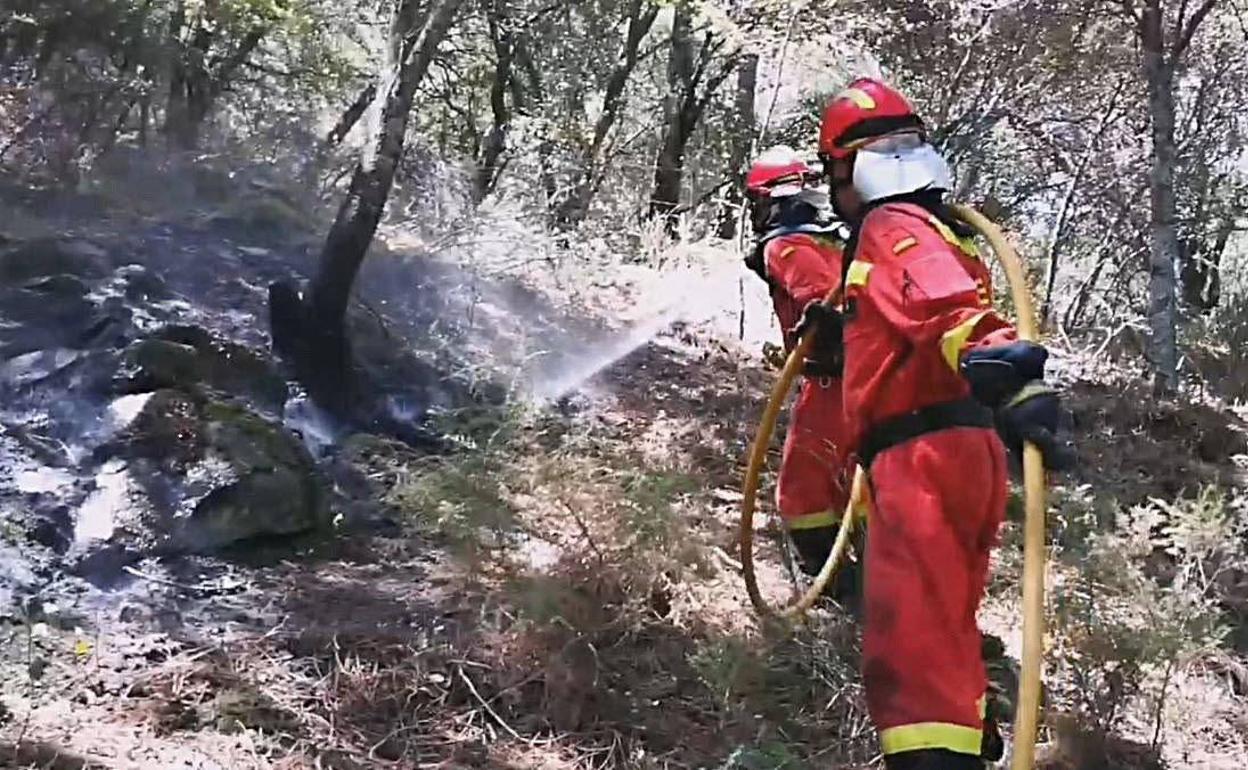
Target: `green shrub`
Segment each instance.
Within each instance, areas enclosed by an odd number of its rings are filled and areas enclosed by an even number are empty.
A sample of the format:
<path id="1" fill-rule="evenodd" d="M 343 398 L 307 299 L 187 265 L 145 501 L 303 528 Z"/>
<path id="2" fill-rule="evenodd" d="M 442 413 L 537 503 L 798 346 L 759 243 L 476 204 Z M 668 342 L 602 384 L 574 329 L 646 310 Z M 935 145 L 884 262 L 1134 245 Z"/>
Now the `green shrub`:
<path id="1" fill-rule="evenodd" d="M 1094 727 L 1107 732 L 1118 726 L 1130 707 L 1142 698 L 1153 703 L 1152 714 L 1159 715 L 1171 674 L 1190 660 L 1219 646 L 1227 636 L 1215 576 L 1232 564 L 1242 563 L 1242 545 L 1230 510 L 1217 492 L 1205 490 L 1195 500 L 1166 503 L 1157 500 L 1121 515 L 1115 532 L 1088 531 L 1086 539 L 1067 546 L 1075 555 L 1052 583 L 1051 598 L 1053 646 L 1048 655 L 1055 699 Z"/>

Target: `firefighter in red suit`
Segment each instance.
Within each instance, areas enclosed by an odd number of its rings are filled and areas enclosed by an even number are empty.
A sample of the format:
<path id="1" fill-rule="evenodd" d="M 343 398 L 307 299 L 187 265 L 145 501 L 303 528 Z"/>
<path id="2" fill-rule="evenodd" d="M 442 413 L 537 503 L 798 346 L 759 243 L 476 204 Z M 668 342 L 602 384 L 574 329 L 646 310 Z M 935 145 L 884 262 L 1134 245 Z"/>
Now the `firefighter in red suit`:
<path id="1" fill-rule="evenodd" d="M 1018 339 L 1014 327 L 993 310 L 990 275 L 971 240 L 971 230 L 948 211 L 943 195 L 951 188 L 948 166 L 926 139 L 924 124 L 899 92 L 876 80 L 858 80 L 827 105 L 818 145 L 837 213 L 851 225 L 844 313 L 844 410 L 851 418 L 851 443 L 872 484 L 873 502 L 865 571 L 863 676 L 868 705 L 889 770 L 971 770 L 1001 756 L 1003 747 L 994 723 L 985 720 L 987 682 L 976 615 L 1007 499 L 1007 448 L 1020 448 L 1024 439 L 1040 447 L 1050 468 L 1064 467 L 1070 458 L 1055 438 L 1060 403 L 1055 391 L 1043 385 L 1046 349 Z"/>
<path id="2" fill-rule="evenodd" d="M 823 223 L 827 197 L 806 186 L 818 176 L 790 147 L 778 146 L 762 154 L 747 172 L 746 187 L 756 244 L 745 264 L 768 284 L 787 351 L 791 351 L 801 333 L 812 325 L 818 328 L 815 347 L 805 363 L 799 392 L 790 418 L 777 485 L 777 507 L 796 550 L 802 570 L 812 576 L 818 573 L 830 553 L 848 497 L 849 480 L 847 420 L 842 408 L 840 314 L 824 312 L 823 300 L 842 283 L 844 236 L 834 227 Z M 856 608 L 856 567 L 852 563 L 840 570 L 828 593 L 851 609 Z"/>

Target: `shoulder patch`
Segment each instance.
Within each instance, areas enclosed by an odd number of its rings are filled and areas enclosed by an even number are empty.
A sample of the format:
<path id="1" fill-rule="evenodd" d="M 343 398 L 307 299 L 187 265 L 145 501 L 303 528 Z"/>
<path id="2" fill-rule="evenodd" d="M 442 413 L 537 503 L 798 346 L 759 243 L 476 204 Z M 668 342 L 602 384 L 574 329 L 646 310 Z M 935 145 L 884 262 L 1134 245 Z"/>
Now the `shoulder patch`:
<path id="1" fill-rule="evenodd" d="M 918 243 L 918 239 L 912 236 L 907 236 L 893 244 L 892 250 L 893 254 L 899 254 L 917 245 Z"/>

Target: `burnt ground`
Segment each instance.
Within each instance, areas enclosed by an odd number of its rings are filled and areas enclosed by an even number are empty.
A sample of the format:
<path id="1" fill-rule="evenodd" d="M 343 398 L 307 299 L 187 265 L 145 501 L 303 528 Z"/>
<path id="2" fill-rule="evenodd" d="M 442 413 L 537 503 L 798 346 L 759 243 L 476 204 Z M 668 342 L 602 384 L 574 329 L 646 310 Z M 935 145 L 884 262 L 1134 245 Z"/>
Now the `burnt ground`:
<path id="1" fill-rule="evenodd" d="M 1135 505 L 1151 498 L 1170 499 L 1195 496 L 1205 485 L 1228 489 L 1244 485 L 1244 467 L 1235 459 L 1248 453 L 1248 425 L 1235 411 L 1205 403 L 1179 402 L 1158 402 L 1143 385 L 1119 386 L 1080 381 L 1071 389 L 1070 402 L 1075 419 L 1081 467 L 1076 475 L 1080 480 L 1097 485 L 1107 496 L 1115 497 L 1124 505 Z"/>
<path id="2" fill-rule="evenodd" d="M 12 627 L 5 681 L 24 681 L 9 706 L 9 749 L 42 766 L 158 767 L 705 767 L 739 757 L 838 755 L 870 759 L 869 734 L 852 683 L 852 632 L 834 615 L 819 621 L 831 637 L 760 636 L 747 607 L 731 553 L 736 511 L 733 495 L 751 414 L 757 413 L 767 374 L 686 333 L 644 346 L 598 378 L 587 395 L 564 403 L 566 414 L 540 413 L 524 418 L 490 461 L 460 469 L 455 460 L 420 458 L 392 445 L 376 447 L 369 459 L 380 493 L 408 517 L 402 536 L 355 538 L 230 561 L 214 558 L 143 564 L 129 583 L 106 595 L 59 597 L 28 623 Z M 462 481 L 479 488 L 465 509 L 440 521 L 412 476 L 434 479 L 439 496 Z M 509 510 L 504 523 L 472 508 L 490 503 Z M 780 572 L 763 569 L 770 586 L 783 592 Z M 63 748 L 67 759 L 42 762 L 51 747 Z"/>
<path id="3" fill-rule="evenodd" d="M 385 509 L 397 526 L 391 531 L 274 542 L 220 555 L 145 560 L 105 592 L 56 576 L 0 632 L 0 765 L 51 768 L 637 768 L 861 768 L 877 761 L 856 672 L 857 634 L 852 622 L 834 610 L 819 611 L 800 629 L 760 627 L 745 598 L 734 546 L 741 465 L 773 373 L 693 328 L 678 328 L 643 344 L 554 405 L 446 415 L 466 449 L 447 456 L 425 456 L 390 441 L 357 437 L 341 453 L 356 471 L 356 494 Z M 1203 484 L 1238 490 L 1243 428 L 1235 414 L 1205 405 L 1151 406 L 1140 392 L 1083 381 L 1070 389 L 1082 467 L 1059 486 L 1091 485 L 1110 508 L 1198 492 Z M 510 350 L 512 365 L 539 350 L 565 350 L 568 334 L 593 341 L 595 335 L 521 286 L 492 291 L 458 269 L 403 254 L 370 277 L 384 315 L 411 321 L 419 313 L 539 331 L 524 347 L 469 339 L 471 351 Z M 264 240 L 230 243 L 226 272 L 202 267 L 221 254 L 222 223 L 211 219 L 185 231 L 157 223 L 135 235 L 134 252 L 157 254 L 186 239 L 193 247 L 180 280 L 219 287 L 220 314 L 206 314 L 205 325 L 264 346 L 260 277 L 251 258 L 290 253 L 286 270 L 305 270 L 311 252 Z M 782 599 L 789 591 L 773 524 L 761 522 L 760 571 L 768 596 Z M 1227 765 L 1196 760 L 1175 767 L 1235 767 L 1233 753 Z M 1206 689 L 1196 696 L 1222 703 L 1224 690 Z M 520 307 L 538 308 L 538 322 L 524 322 Z"/>
<path id="4" fill-rule="evenodd" d="M 148 564 L 127 588 L 55 607 L 26 625 L 10 626 L 5 682 L 23 684 L 8 696 L 7 751 L 34 767 L 427 767 L 498 768 L 863 767 L 872 757 L 872 741 L 854 676 L 856 635 L 846 619 L 824 613 L 797 636 L 758 629 L 745 600 L 732 549 L 741 458 L 771 374 L 689 330 L 644 345 L 555 409 L 525 415 L 478 461 L 418 458 L 390 445 L 376 445 L 366 460 L 379 494 L 406 514 L 404 532 L 396 537 L 363 536 L 238 560 Z M 1224 445 L 1235 437 L 1211 414 L 1141 413 L 1117 392 L 1081 383 L 1072 398 L 1078 421 L 1094 419 L 1114 432 L 1080 441 L 1084 470 L 1121 496 L 1163 494 L 1170 483 L 1234 478 L 1234 463 L 1197 448 Z M 777 598 L 786 591 L 773 542 L 764 537 L 764 580 Z M 459 511 L 429 510 L 434 497 L 460 489 Z"/>

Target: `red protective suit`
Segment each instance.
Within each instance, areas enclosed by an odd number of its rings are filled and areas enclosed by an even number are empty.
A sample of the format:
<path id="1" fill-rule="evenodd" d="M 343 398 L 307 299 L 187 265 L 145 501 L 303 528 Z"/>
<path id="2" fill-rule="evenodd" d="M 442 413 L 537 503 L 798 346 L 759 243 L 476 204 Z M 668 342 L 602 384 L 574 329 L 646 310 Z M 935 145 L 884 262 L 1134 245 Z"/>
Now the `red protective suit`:
<path id="1" fill-rule="evenodd" d="M 848 425 L 842 405 L 842 389 L 839 377 L 803 376 L 791 417 L 783 452 L 777 487 L 777 508 L 788 529 L 805 529 L 835 525 L 839 522 L 848 499 Z M 802 233 L 783 235 L 768 241 L 764 247 L 764 260 L 776 314 L 783 330 L 786 350 L 791 350 L 796 341 L 793 331 L 800 322 L 807 304 L 820 301 L 841 284 L 842 252 L 840 243 L 829 237 Z"/>
<path id="2" fill-rule="evenodd" d="M 868 462 L 874 497 L 866 560 L 864 679 L 868 705 L 886 755 L 922 749 L 943 749 L 963 754 L 980 754 L 986 681 L 975 614 L 985 586 L 990 551 L 1005 509 L 1007 469 L 1003 447 L 981 407 L 968 401 L 971 391 L 957 369 L 961 355 L 970 347 L 1013 341 L 1014 329 L 991 309 L 990 276 L 974 249 L 922 206 L 892 202 L 869 212 L 860 228 L 858 246 L 846 276 L 847 307 L 844 386 L 846 412 L 853 417 L 854 444 Z M 963 416 L 948 420 L 955 406 Z"/>

